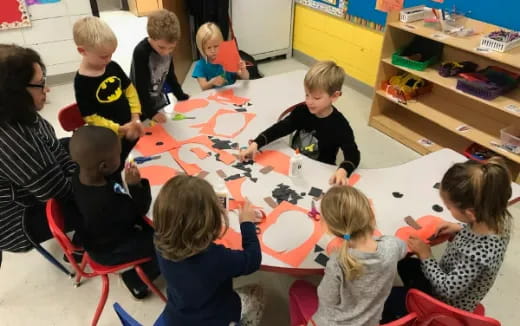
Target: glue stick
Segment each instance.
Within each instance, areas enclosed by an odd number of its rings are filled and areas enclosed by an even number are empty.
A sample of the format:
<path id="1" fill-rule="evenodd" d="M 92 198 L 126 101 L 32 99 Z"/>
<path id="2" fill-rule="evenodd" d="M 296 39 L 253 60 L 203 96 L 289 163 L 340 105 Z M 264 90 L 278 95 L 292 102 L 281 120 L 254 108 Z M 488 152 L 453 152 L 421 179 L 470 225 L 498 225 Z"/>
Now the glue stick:
<path id="1" fill-rule="evenodd" d="M 215 192 L 217 196 L 217 197 L 221 204 L 223 208 L 227 210 L 228 209 L 229 199 L 229 193 L 227 188 L 223 182 L 219 182 L 215 188 Z"/>
<path id="2" fill-rule="evenodd" d="M 290 166 L 289 175 L 290 177 L 294 177 L 301 176 L 303 167 L 303 158 L 300 153 L 298 149 L 295 150 L 295 154 L 290 160 Z"/>

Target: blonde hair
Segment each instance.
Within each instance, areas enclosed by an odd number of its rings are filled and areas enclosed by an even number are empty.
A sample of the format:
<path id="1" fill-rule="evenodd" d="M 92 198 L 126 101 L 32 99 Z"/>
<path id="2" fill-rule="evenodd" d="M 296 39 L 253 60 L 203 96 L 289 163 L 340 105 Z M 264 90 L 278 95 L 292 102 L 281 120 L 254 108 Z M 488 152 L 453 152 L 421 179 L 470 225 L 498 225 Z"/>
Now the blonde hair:
<path id="1" fill-rule="evenodd" d="M 441 182 L 440 190 L 445 193 L 451 202 L 460 210 L 470 209 L 474 210 L 475 217 L 477 222 L 482 222 L 499 234 L 506 234 L 511 231 L 512 217 L 507 208 L 508 202 L 512 195 L 511 178 L 510 172 L 502 158 L 495 156 L 483 164 L 470 160 L 466 162 L 454 164 L 445 174 Z"/>
<path id="2" fill-rule="evenodd" d="M 74 41 L 77 46 L 83 46 L 87 48 L 94 49 L 99 48 L 104 46 L 117 47 L 117 39 L 111 28 L 103 21 L 97 17 L 85 17 L 78 20 L 73 27 L 73 35 Z"/>
<path id="3" fill-rule="evenodd" d="M 346 235 L 350 235 L 350 240 L 372 236 L 375 226 L 375 217 L 368 198 L 361 191 L 349 186 L 336 186 L 327 191 L 321 202 L 321 209 L 322 217 L 326 223 L 329 230 L 333 235 L 342 238 Z M 346 278 L 350 280 L 358 278 L 363 274 L 363 266 L 355 257 L 351 255 L 349 248 L 349 240 L 345 240 L 339 250 L 339 259 L 340 265 Z"/>
<path id="4" fill-rule="evenodd" d="M 172 43 L 177 42 L 180 38 L 181 32 L 180 25 L 179 21 L 177 17 L 174 13 L 170 11 L 165 9 L 161 9 L 153 12 L 148 17 L 147 28 L 147 32 L 150 38 L 154 40 L 163 40 Z"/>
<path id="5" fill-rule="evenodd" d="M 196 41 L 197 47 L 201 55 L 205 58 L 206 54 L 204 50 L 204 47 L 207 41 L 217 38 L 219 38 L 223 40 L 223 36 L 221 31 L 219 27 L 215 24 L 211 22 L 209 22 L 200 26 L 197 32 L 196 37 Z"/>
<path id="6" fill-rule="evenodd" d="M 154 204 L 153 210 L 155 231 L 154 242 L 158 251 L 164 258 L 174 261 L 179 261 L 198 254 L 207 248 L 228 229 L 228 219 L 211 185 L 201 178 L 183 175 L 178 175 L 167 182 L 160 191 Z"/>
<path id="7" fill-rule="evenodd" d="M 343 69 L 334 62 L 332 61 L 321 61 L 314 64 L 306 74 L 304 81 L 304 85 L 308 90 L 312 92 L 316 90 L 326 91 L 329 95 L 333 95 L 337 91 L 341 91 L 344 80 L 345 73 Z"/>

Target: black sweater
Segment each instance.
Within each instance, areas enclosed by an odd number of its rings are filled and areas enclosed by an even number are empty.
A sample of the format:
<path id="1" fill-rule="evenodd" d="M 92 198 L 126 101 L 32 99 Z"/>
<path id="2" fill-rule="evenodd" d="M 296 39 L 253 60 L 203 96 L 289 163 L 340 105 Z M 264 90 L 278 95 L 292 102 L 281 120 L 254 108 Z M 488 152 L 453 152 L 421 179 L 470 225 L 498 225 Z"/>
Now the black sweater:
<path id="1" fill-rule="evenodd" d="M 297 106 L 288 116 L 261 133 L 254 141 L 257 143 L 259 148 L 279 138 L 296 131 L 291 141 L 291 147 L 295 149 L 299 149 L 300 153 L 324 163 L 335 164 L 338 151 L 341 147 L 344 155 L 344 161 L 340 163 L 339 167 L 345 169 L 349 175 L 356 169 L 359 164 L 360 158 L 360 153 L 356 144 L 353 131 L 345 117 L 333 106 L 333 111 L 329 116 L 322 118 L 317 117 L 310 112 L 305 103 Z"/>

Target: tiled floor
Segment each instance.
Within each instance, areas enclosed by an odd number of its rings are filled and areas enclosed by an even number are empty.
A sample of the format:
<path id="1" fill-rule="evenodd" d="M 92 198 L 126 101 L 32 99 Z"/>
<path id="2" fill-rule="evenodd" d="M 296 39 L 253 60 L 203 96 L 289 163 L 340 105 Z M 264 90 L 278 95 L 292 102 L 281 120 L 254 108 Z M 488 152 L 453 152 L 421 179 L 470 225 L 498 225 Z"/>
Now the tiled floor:
<path id="1" fill-rule="evenodd" d="M 48 263 L 37 253 L 33 251 L 25 254 L 14 254 L 4 253 L 4 259 L 0 273 L 0 326 L 39 325 L 88 325 L 95 309 L 100 293 L 100 280 L 86 281 L 77 289 L 72 286 L 72 282 Z M 337 107 L 344 113 L 353 127 L 362 155 L 361 167 L 368 168 L 385 167 L 403 163 L 418 157 L 416 153 L 366 125 L 372 99 L 344 86 L 343 95 L 337 103 Z M 516 227 L 500 274 L 493 288 L 484 301 L 487 310 L 487 314 L 501 320 L 502 324 L 508 326 L 517 325 L 520 318 L 520 284 L 518 280 L 520 273 L 520 226 L 516 222 Z M 237 285 L 253 282 L 261 283 L 265 287 L 267 294 L 267 303 L 263 325 L 289 325 L 287 294 L 288 289 L 294 278 L 286 275 L 263 272 L 258 272 L 250 276 L 241 278 L 236 281 Z M 110 294 L 99 325 L 120 325 L 110 306 L 116 301 L 144 325 L 151 325 L 162 309 L 164 305 L 155 295 L 141 302 L 134 301 L 128 292 L 114 276 L 111 280 Z M 119 47 L 114 57 L 128 72 L 133 47 L 145 34 L 145 20 L 122 12 L 106 12 L 102 15 L 113 27 L 119 38 Z M 59 137 L 68 135 L 59 128 L 56 117 L 60 108 L 74 101 L 72 83 L 53 87 L 49 97 L 49 102 L 42 113 L 54 126 Z M 307 67 L 293 59 L 261 63 L 260 68 L 265 75 L 273 75 Z M 182 87 L 187 93 L 196 94 L 200 91 L 192 78 L 188 78 Z M 59 257 L 60 251 L 55 242 L 51 241 L 44 245 Z M 520 217 L 520 208 L 517 204 L 512 210 L 513 216 Z M 437 257 L 443 248 L 436 248 Z M 319 278 L 313 277 L 310 281 L 319 282 Z M 164 289 L 164 284 L 159 280 L 158 285 Z"/>

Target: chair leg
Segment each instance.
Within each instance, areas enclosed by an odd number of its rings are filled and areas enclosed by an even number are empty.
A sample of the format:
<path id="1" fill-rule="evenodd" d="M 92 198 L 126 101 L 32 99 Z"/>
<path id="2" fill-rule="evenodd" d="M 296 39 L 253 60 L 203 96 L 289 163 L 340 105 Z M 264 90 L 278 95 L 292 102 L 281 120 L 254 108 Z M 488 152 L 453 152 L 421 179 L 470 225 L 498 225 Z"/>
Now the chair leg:
<path id="1" fill-rule="evenodd" d="M 160 297 L 162 301 L 166 303 L 167 301 L 166 297 L 163 294 L 153 283 L 144 272 L 141 267 L 142 266 L 137 265 L 136 264 L 135 269 L 138 275 L 141 279 L 156 295 Z"/>
<path id="2" fill-rule="evenodd" d="M 71 278 L 74 277 L 74 273 L 72 273 L 67 269 L 53 256 L 46 250 L 41 246 L 37 243 L 34 247 L 38 252 L 52 264 L 66 274 Z"/>
<path id="3" fill-rule="evenodd" d="M 100 275 L 102 279 L 102 292 L 94 317 L 92 321 L 91 326 L 96 326 L 106 303 L 109 291 L 109 280 L 108 275 L 104 274 L 105 275 Z"/>
<path id="4" fill-rule="evenodd" d="M 74 285 L 76 287 L 78 287 L 80 285 L 81 277 L 82 277 L 81 273 L 84 272 L 85 272 L 85 267 L 87 263 L 87 260 L 86 255 L 83 255 L 82 261 L 80 265 L 80 270 L 82 271 L 77 273 L 76 278 Z"/>

